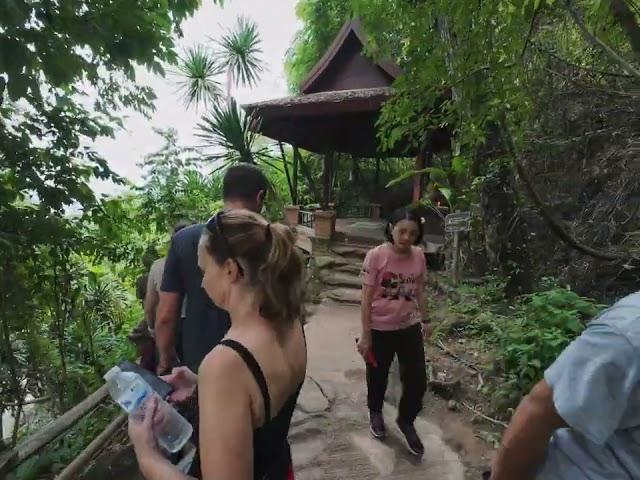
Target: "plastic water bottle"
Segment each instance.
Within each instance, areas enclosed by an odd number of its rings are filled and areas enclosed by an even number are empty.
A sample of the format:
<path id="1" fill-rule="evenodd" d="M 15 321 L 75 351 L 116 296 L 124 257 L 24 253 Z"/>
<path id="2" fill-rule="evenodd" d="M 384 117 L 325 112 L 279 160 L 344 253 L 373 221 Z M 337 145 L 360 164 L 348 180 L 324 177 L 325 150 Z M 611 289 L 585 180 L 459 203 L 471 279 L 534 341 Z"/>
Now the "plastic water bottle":
<path id="1" fill-rule="evenodd" d="M 191 437 L 193 430 L 192 426 L 168 403 L 157 395 L 143 378 L 135 372 L 123 371 L 116 365 L 104 375 L 111 396 L 129 416 L 133 416 L 140 421 L 145 416 L 144 407 L 147 400 L 153 395 L 157 396 L 158 402 L 155 418 L 159 421 L 154 421 L 153 430 L 158 444 L 164 449 L 172 453 L 179 451 Z"/>

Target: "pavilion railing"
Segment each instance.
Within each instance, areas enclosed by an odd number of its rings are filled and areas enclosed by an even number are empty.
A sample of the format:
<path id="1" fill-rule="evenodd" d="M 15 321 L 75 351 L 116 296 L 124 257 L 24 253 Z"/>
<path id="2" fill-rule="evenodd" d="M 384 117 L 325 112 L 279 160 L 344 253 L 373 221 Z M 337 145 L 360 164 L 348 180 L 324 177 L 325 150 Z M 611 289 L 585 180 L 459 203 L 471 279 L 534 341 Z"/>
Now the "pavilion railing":
<path id="1" fill-rule="evenodd" d="M 336 214 L 340 218 L 371 218 L 372 214 L 372 205 L 366 204 L 361 205 L 338 206 Z"/>
<path id="2" fill-rule="evenodd" d="M 299 225 L 310 228 L 313 228 L 313 217 L 314 215 L 312 211 L 303 210 L 299 210 Z"/>

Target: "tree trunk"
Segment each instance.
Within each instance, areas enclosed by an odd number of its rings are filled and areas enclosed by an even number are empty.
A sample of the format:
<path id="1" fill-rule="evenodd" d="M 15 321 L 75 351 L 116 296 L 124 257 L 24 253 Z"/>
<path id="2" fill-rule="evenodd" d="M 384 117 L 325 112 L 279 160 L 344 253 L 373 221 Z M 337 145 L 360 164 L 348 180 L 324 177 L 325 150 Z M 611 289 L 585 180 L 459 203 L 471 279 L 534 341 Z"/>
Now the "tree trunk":
<path id="1" fill-rule="evenodd" d="M 226 74 L 227 72 L 226 89 L 227 103 L 230 104 L 232 99 L 231 92 L 232 85 L 234 78 L 233 72 L 231 68 L 228 68 Z"/>
<path id="2" fill-rule="evenodd" d="M 533 289 L 533 276 L 531 259 L 527 251 L 527 229 L 520 216 L 520 212 L 516 202 L 514 188 L 514 178 L 510 167 L 506 165 L 493 175 L 487 177 L 482 186 L 480 198 L 485 247 L 490 268 L 498 271 L 509 279 L 504 291 L 509 298 L 529 292 Z"/>

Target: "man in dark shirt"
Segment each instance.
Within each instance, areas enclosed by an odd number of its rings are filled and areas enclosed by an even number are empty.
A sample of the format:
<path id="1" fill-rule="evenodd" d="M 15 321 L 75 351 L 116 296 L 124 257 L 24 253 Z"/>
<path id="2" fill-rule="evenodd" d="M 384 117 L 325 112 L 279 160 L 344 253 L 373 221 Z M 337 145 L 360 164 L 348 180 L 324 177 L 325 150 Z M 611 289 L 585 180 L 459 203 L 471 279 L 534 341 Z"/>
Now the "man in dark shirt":
<path id="1" fill-rule="evenodd" d="M 200 364 L 204 358 L 222 339 L 230 327 L 230 320 L 227 312 L 216 306 L 207 295 L 201 285 L 203 276 L 197 262 L 197 251 L 203 224 L 189 226 L 179 232 L 173 237 L 165 265 L 155 326 L 156 341 L 159 353 L 158 374 L 168 373 L 178 362 L 197 372 Z M 267 178 L 257 167 L 247 164 L 239 164 L 228 169 L 223 180 L 223 199 L 225 208 L 245 208 L 259 213 L 262 209 L 265 196 L 269 186 Z M 176 353 L 176 328 L 179 320 L 182 301 L 186 297 L 186 313 L 182 327 L 182 350 L 184 358 L 178 359 Z"/>

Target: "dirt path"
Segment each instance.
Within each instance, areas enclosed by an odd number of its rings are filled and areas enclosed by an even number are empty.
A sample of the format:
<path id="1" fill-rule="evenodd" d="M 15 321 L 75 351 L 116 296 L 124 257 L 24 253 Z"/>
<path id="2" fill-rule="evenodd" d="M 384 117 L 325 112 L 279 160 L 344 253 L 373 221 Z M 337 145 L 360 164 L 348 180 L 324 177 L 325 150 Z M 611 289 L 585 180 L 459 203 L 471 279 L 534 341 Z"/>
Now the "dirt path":
<path id="1" fill-rule="evenodd" d="M 456 480 L 479 480 L 491 450 L 486 443 L 476 438 L 478 432 L 466 411 L 453 412 L 448 409 L 447 402 L 427 392 L 424 411 L 415 424 L 425 444 L 425 457 L 420 463 L 407 453 L 394 424 L 396 411 L 393 406 L 399 396 L 399 383 L 392 370 L 385 413 L 389 434 L 385 443 L 373 439 L 369 433 L 366 405 L 364 364 L 355 350 L 355 338 L 359 333 L 359 307 L 328 304 L 319 305 L 306 327 L 309 354 L 308 375 L 294 416 L 290 434 L 297 480 L 385 479 Z M 94 480 L 139 479 L 132 449 L 127 444 L 126 432 L 122 431 L 114 443 L 112 451 L 106 451 L 83 478 Z M 442 364 L 433 350 L 427 355 L 438 370 L 453 369 L 455 365 Z"/>
<path id="2" fill-rule="evenodd" d="M 291 437 L 297 478 L 303 480 L 356 478 L 360 480 L 379 479 L 464 480 L 465 468 L 459 454 L 446 444 L 450 440 L 461 450 L 472 448 L 456 440 L 456 436 L 443 430 L 437 421 L 424 415 L 416 421 L 416 427 L 424 441 L 426 453 L 422 462 L 416 462 L 406 451 L 393 421 L 396 415 L 395 408 L 388 403 L 385 407 L 385 415 L 390 432 L 385 444 L 373 439 L 369 433 L 365 398 L 364 365 L 355 350 L 355 339 L 359 331 L 359 311 L 358 307 L 324 304 L 319 306 L 306 328 L 309 354 L 308 379 L 303 390 L 291 430 Z M 425 411 L 443 416 L 442 405 L 434 403 Z M 397 388 L 392 380 L 390 396 L 394 396 Z M 462 436 L 473 435 L 467 427 Z M 443 423 L 453 423 L 450 418 Z"/>

